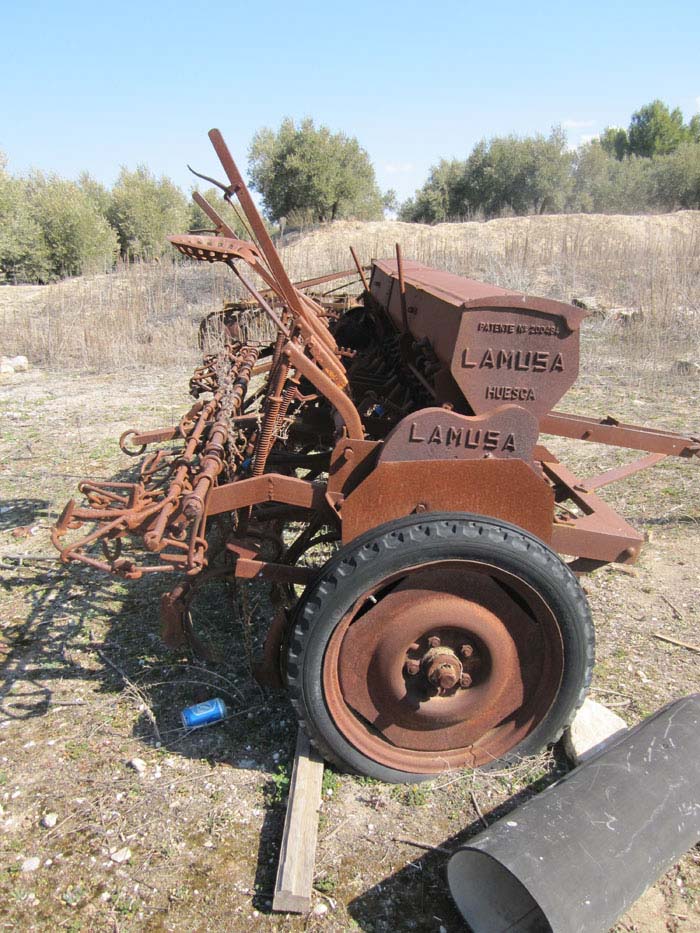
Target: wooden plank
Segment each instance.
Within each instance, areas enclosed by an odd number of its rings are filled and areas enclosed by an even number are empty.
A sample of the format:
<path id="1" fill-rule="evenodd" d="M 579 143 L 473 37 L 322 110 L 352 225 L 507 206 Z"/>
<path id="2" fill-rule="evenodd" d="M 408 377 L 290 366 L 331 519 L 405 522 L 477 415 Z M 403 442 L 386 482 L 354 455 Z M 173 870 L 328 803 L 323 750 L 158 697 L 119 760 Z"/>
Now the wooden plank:
<path id="1" fill-rule="evenodd" d="M 318 815 L 321 802 L 323 767 L 323 760 L 311 746 L 305 733 L 299 728 L 290 787 L 273 901 L 273 911 L 305 913 L 310 910 L 316 851 L 318 827 Z"/>

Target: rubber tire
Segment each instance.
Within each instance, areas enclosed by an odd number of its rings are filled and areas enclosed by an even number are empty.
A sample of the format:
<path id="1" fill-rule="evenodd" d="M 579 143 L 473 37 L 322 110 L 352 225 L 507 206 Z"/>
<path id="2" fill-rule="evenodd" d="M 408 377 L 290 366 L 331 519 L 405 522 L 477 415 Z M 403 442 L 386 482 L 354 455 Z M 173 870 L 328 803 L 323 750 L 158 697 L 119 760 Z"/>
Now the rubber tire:
<path id="1" fill-rule="evenodd" d="M 413 515 L 378 526 L 341 548 L 322 568 L 316 578 L 308 585 L 295 610 L 288 647 L 287 681 L 290 697 L 301 725 L 322 756 L 341 769 L 391 783 L 413 782 L 434 778 L 436 774 L 419 774 L 390 768 L 367 757 L 350 744 L 336 727 L 325 702 L 322 683 L 323 661 L 326 647 L 337 625 L 358 598 L 388 576 L 419 564 L 439 560 L 469 559 L 487 562 L 520 577 L 538 591 L 553 612 L 561 632 L 564 650 L 562 683 L 549 711 L 528 736 L 486 770 L 536 753 L 558 740 L 582 703 L 591 678 L 594 661 L 594 630 L 587 599 L 573 573 L 554 551 L 534 535 L 511 524 L 488 517 L 458 513 L 432 513 L 422 520 Z"/>

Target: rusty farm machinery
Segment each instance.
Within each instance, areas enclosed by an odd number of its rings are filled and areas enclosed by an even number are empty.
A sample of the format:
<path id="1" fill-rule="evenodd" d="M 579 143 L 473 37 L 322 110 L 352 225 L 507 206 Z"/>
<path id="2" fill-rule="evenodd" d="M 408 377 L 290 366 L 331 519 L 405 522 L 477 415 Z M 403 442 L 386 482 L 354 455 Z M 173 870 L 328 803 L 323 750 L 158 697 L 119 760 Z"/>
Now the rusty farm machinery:
<path id="1" fill-rule="evenodd" d="M 205 329 L 219 324 L 224 338 L 218 353 L 206 357 L 189 382 L 195 402 L 177 425 L 160 431 L 130 431 L 120 439 L 125 453 L 145 455 L 136 482 L 82 482 L 82 503 L 69 502 L 52 532 L 63 562 L 77 561 L 131 580 L 157 571 L 181 576 L 162 600 L 162 636 L 172 647 L 196 643 L 189 610 L 193 597 L 209 580 L 269 580 L 279 609 L 270 626 L 257 676 L 264 684 L 287 687 L 301 723 L 322 754 L 341 768 L 388 781 L 418 780 L 442 771 L 514 760 L 556 740 L 583 700 L 594 662 L 594 633 L 589 608 L 576 574 L 610 562 L 634 562 L 644 539 L 596 494 L 597 489 L 669 456 L 698 457 L 700 438 L 559 412 L 554 408 L 578 376 L 581 309 L 558 301 L 532 297 L 403 260 L 401 253 L 363 267 L 353 251 L 354 270 L 363 293 L 355 299 L 316 298 L 310 289 L 349 278 L 349 270 L 292 284 L 230 152 L 217 129 L 210 138 L 227 176 L 223 198 L 239 211 L 249 236 L 242 240 L 200 195 L 194 196 L 212 222 L 212 234 L 172 236 L 173 245 L 191 259 L 228 265 L 250 299 L 205 320 Z M 539 442 L 544 433 L 644 451 L 642 459 L 586 480 L 579 479 Z M 252 313 L 266 316 L 275 336 L 269 343 L 249 339 L 247 320 Z M 314 560 L 321 544 L 333 556 Z"/>

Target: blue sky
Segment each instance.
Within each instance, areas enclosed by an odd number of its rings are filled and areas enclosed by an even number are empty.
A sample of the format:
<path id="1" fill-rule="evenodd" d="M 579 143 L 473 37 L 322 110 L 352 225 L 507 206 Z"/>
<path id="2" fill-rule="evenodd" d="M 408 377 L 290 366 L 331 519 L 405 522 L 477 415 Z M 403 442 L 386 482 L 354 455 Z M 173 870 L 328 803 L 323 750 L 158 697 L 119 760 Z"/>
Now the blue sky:
<path id="1" fill-rule="evenodd" d="M 687 119 L 700 108 L 700 4 L 696 2 L 637 3 L 461 2 L 311 2 L 223 3 L 168 2 L 70 3 L 0 0 L 0 144 L 14 173 L 34 167 L 75 178 L 83 168 L 110 185 L 123 165 L 145 164 L 190 189 L 187 162 L 208 174 L 219 170 L 205 133 L 218 125 L 243 168 L 252 134 L 263 125 L 276 127 L 285 116 L 312 118 L 357 137 L 370 154 L 381 188 L 394 187 L 403 199 L 424 181 L 430 166 L 443 157 L 465 157 L 480 138 L 510 133 L 547 133 L 553 124 L 563 124 L 573 145 L 611 125 L 627 125 L 632 112 L 656 97 L 682 109 Z"/>

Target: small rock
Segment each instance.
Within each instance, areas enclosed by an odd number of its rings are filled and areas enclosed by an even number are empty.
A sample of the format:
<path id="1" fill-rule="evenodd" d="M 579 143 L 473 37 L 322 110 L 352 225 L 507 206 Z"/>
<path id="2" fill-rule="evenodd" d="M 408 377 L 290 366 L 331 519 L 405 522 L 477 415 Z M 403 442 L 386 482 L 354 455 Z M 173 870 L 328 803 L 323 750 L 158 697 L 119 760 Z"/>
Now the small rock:
<path id="1" fill-rule="evenodd" d="M 638 309 L 622 307 L 611 308 L 606 315 L 606 319 L 623 326 L 631 326 L 641 323 L 644 319 L 644 314 L 642 310 Z"/>
<path id="2" fill-rule="evenodd" d="M 140 758 L 136 757 L 128 761 L 128 766 L 134 770 L 141 775 L 145 773 L 147 767 L 145 761 Z"/>
<path id="3" fill-rule="evenodd" d="M 256 761 L 252 759 L 241 759 L 238 763 L 239 767 L 245 769 L 254 769 L 256 766 Z"/>
<path id="4" fill-rule="evenodd" d="M 313 913 L 318 916 L 325 915 L 328 911 L 328 906 L 323 903 L 319 903 L 313 908 Z"/>
<path id="5" fill-rule="evenodd" d="M 29 363 L 27 357 L 22 355 L 18 355 L 9 359 L 8 362 L 15 372 L 26 372 L 29 368 Z"/>
<path id="6" fill-rule="evenodd" d="M 31 872 L 36 870 L 40 867 L 41 861 L 39 857 L 30 857 L 23 860 L 21 867 L 21 872 Z"/>
<path id="7" fill-rule="evenodd" d="M 610 744 L 612 740 L 627 729 L 627 724 L 622 718 L 601 704 L 587 698 L 576 715 L 570 727 L 565 731 L 563 741 L 566 754 L 575 765 L 581 764 Z"/>
<path id="8" fill-rule="evenodd" d="M 118 864 L 124 863 L 130 859 L 132 854 L 130 849 L 128 847 L 124 847 L 120 849 L 110 853 L 110 859 L 114 862 Z"/>
<path id="9" fill-rule="evenodd" d="M 49 812 L 44 815 L 41 820 L 41 825 L 45 828 L 51 829 L 55 827 L 57 823 L 58 819 L 58 815 L 54 812 Z"/>

